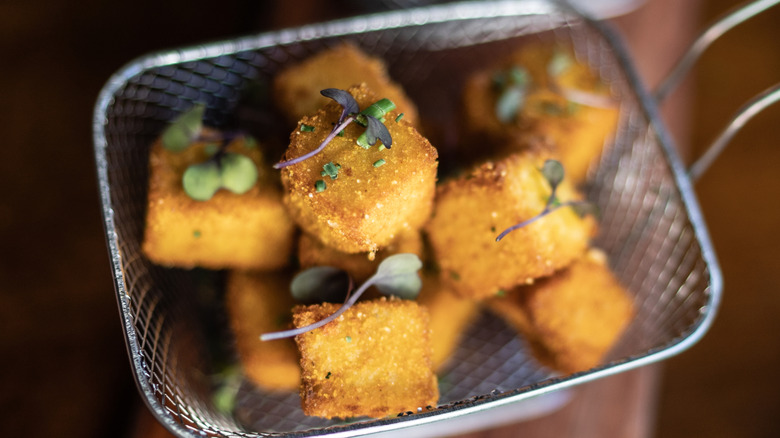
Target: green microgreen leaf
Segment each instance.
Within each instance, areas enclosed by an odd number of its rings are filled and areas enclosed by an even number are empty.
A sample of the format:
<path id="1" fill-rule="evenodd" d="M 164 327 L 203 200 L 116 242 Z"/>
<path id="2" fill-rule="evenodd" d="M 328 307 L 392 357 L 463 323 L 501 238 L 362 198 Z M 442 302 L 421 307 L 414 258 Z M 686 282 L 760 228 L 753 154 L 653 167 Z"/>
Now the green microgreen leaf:
<path id="1" fill-rule="evenodd" d="M 219 374 L 213 377 L 216 382 L 216 388 L 213 394 L 212 401 L 217 410 L 225 414 L 232 413 L 236 405 L 236 400 L 238 392 L 240 388 L 241 378 L 241 374 L 238 367 L 230 367 L 225 369 Z"/>
<path id="2" fill-rule="evenodd" d="M 347 299 L 341 307 L 332 314 L 325 318 L 312 324 L 294 329 L 262 334 L 259 338 L 264 341 L 296 336 L 318 328 L 334 320 L 355 303 L 370 286 L 375 285 L 384 294 L 396 295 L 402 298 L 416 297 L 421 287 L 421 281 L 417 271 L 422 268 L 422 263 L 416 254 L 395 254 L 383 260 L 378 267 L 376 273 L 362 284 L 358 290 Z"/>
<path id="3" fill-rule="evenodd" d="M 514 121 L 522 110 L 524 106 L 528 88 L 530 83 L 530 75 L 525 68 L 518 66 L 511 66 L 508 71 L 496 73 L 493 78 L 493 84 L 500 93 L 495 106 L 496 117 L 503 123 L 508 123 Z"/>
<path id="4" fill-rule="evenodd" d="M 544 162 L 541 172 L 554 191 L 564 178 L 565 174 L 563 165 L 559 161 L 551 159 L 549 159 Z"/>
<path id="5" fill-rule="evenodd" d="M 585 201 L 579 202 L 574 202 L 570 204 L 571 207 L 578 216 L 583 217 L 587 215 L 591 215 L 597 218 L 600 216 L 600 212 L 598 208 L 594 203 Z"/>
<path id="6" fill-rule="evenodd" d="M 340 302 L 344 300 L 345 293 L 349 288 L 349 276 L 343 271 L 334 267 L 326 266 L 317 266 L 305 270 L 296 275 L 291 282 L 290 289 L 292 296 L 299 302 L 305 304 L 312 304 L 326 302 Z"/>
<path id="7" fill-rule="evenodd" d="M 339 171 L 342 167 L 338 164 L 334 164 L 333 162 L 329 162 L 323 166 L 323 170 L 320 175 L 323 177 L 329 176 L 333 180 L 337 179 Z"/>
<path id="8" fill-rule="evenodd" d="M 374 277 L 373 276 L 375 286 L 385 295 L 395 295 L 401 298 L 408 299 L 414 299 L 419 293 L 422 284 L 418 272 L 422 267 L 422 263 L 417 255 L 408 253 L 392 255 L 381 262 Z"/>
<path id="9" fill-rule="evenodd" d="M 565 51 L 561 50 L 556 50 L 554 53 L 547 66 L 547 71 L 549 75 L 555 78 L 566 72 L 574 63 L 574 61 L 570 55 L 570 54 Z"/>
<path id="10" fill-rule="evenodd" d="M 255 184 L 258 178 L 258 171 L 256 166 L 252 159 L 244 155 L 236 153 L 225 153 L 220 160 L 221 174 L 221 187 L 237 194 L 243 194 L 250 190 Z"/>
<path id="11" fill-rule="evenodd" d="M 185 192 L 190 198 L 199 201 L 206 201 L 210 199 L 221 186 L 222 182 L 221 173 L 219 166 L 215 161 L 211 160 L 202 163 L 193 165 L 187 168 L 184 173 L 182 179 L 182 185 Z"/>
<path id="12" fill-rule="evenodd" d="M 525 103 L 526 92 L 523 87 L 515 86 L 510 86 L 503 90 L 496 103 L 495 110 L 498 120 L 504 123 L 508 123 L 514 121 L 522 109 Z"/>
<path id="13" fill-rule="evenodd" d="M 203 125 L 203 119 L 205 112 L 205 104 L 201 103 L 196 103 L 193 107 L 179 115 L 163 132 L 161 138 L 163 146 L 167 149 L 174 152 L 179 152 L 185 149 L 200 135 Z"/>

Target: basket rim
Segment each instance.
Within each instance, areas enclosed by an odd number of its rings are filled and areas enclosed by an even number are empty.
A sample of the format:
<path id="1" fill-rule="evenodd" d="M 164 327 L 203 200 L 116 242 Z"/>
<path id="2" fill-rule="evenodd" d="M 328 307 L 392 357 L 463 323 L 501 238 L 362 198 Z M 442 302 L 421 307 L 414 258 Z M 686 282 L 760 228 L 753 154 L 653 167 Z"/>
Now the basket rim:
<path id="1" fill-rule="evenodd" d="M 143 377 L 143 359 L 131 316 L 109 186 L 106 150 L 108 145 L 105 130 L 107 114 L 116 93 L 132 78 L 150 69 L 307 40 L 354 35 L 367 32 L 462 20 L 473 20 L 566 11 L 578 15 L 610 45 L 629 85 L 637 95 L 639 105 L 667 160 L 681 197 L 681 203 L 691 223 L 709 274 L 708 302 L 689 331 L 665 347 L 569 376 L 551 379 L 495 397 L 487 397 L 450 407 L 443 411 L 423 413 L 408 417 L 372 421 L 368 423 L 339 426 L 339 430 L 328 430 L 328 436 L 349 437 L 413 427 L 477 413 L 647 365 L 675 356 L 697 343 L 710 328 L 721 302 L 723 286 L 722 274 L 692 183 L 660 116 L 658 107 L 638 75 L 623 40 L 609 24 L 595 20 L 555 0 L 494 0 L 490 1 L 470 1 L 358 16 L 179 48 L 152 52 L 130 61 L 111 76 L 101 90 L 94 108 L 92 124 L 94 149 L 103 223 L 125 343 L 133 370 L 133 377 L 145 403 L 159 422 L 177 436 L 197 436 L 186 426 L 174 420 L 156 396 L 148 380 Z M 304 432 L 293 432 L 289 436 L 305 436 L 320 435 L 324 429 L 314 429 Z"/>

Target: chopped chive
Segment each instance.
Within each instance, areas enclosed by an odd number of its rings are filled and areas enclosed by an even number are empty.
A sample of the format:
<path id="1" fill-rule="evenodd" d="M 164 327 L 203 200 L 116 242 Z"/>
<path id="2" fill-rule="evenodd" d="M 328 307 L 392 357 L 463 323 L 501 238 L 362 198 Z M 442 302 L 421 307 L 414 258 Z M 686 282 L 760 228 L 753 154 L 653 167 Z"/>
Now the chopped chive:
<path id="1" fill-rule="evenodd" d="M 399 122 L 404 117 L 404 113 L 399 114 L 396 118 L 395 121 L 395 122 Z"/>
<path id="2" fill-rule="evenodd" d="M 329 379 L 332 374 L 331 372 L 328 372 L 326 376 L 325 375 L 325 379 Z"/>
<path id="3" fill-rule="evenodd" d="M 380 144 L 378 147 L 378 150 L 381 151 L 385 149 L 386 149 L 386 148 L 384 144 Z"/>
<path id="4" fill-rule="evenodd" d="M 317 193 L 324 191 L 327 187 L 327 186 L 324 180 L 317 180 L 315 183 L 315 189 Z"/>
<path id="5" fill-rule="evenodd" d="M 506 295 L 506 291 L 502 289 L 500 289 L 494 294 L 498 297 L 505 297 Z"/>
<path id="6" fill-rule="evenodd" d="M 341 167 L 339 164 L 334 164 L 333 162 L 329 162 L 323 166 L 323 170 L 320 175 L 323 177 L 329 176 L 333 180 L 337 179 L 339 171 Z"/>
<path id="7" fill-rule="evenodd" d="M 200 230 L 194 230 L 193 233 L 193 237 L 196 238 L 200 238 L 201 236 L 202 235 Z"/>
<path id="8" fill-rule="evenodd" d="M 346 131 L 343 130 L 339 131 L 336 135 L 340 137 L 344 137 L 345 136 L 345 132 Z"/>
<path id="9" fill-rule="evenodd" d="M 315 129 L 315 127 L 310 125 L 302 124 L 300 130 L 303 132 L 313 132 Z"/>
<path id="10" fill-rule="evenodd" d="M 352 340 L 351 336 L 346 336 L 346 338 L 345 339 L 347 343 L 348 341 L 348 343 L 352 341 Z"/>
<path id="11" fill-rule="evenodd" d="M 373 167 L 377 168 L 382 166 L 387 163 L 386 162 L 384 159 L 379 159 L 373 163 Z"/>

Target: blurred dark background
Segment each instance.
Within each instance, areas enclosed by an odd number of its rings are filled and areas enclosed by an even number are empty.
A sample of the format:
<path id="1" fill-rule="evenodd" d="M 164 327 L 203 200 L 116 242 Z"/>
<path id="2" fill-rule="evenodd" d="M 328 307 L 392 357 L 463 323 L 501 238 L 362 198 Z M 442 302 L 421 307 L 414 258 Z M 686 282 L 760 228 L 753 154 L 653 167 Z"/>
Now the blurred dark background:
<path id="1" fill-rule="evenodd" d="M 120 326 L 100 214 L 92 149 L 91 113 L 99 91 L 109 76 L 130 60 L 151 51 L 317 21 L 356 13 L 353 1 L 248 2 L 158 1 L 140 0 L 133 2 L 8 0 L 0 4 L 0 131 L 4 134 L 0 164 L 0 250 L 0 432 L 7 436 L 163 436 L 141 403 L 131 373 Z M 780 437 L 780 341 L 780 262 L 777 226 L 780 222 L 780 150 L 776 134 L 780 108 L 774 107 L 750 122 L 696 187 L 722 267 L 726 286 L 722 308 L 710 332 L 692 349 L 653 368 L 659 382 L 644 406 L 649 423 L 642 436 L 677 437 Z M 667 122 L 687 156 L 695 156 L 711 141 L 737 107 L 754 94 L 780 79 L 780 6 L 728 34 L 707 52 L 679 94 L 664 105 Z M 685 1 L 647 0 L 642 8 L 614 21 L 625 35 L 646 83 L 655 84 L 702 25 L 738 3 L 733 0 Z"/>

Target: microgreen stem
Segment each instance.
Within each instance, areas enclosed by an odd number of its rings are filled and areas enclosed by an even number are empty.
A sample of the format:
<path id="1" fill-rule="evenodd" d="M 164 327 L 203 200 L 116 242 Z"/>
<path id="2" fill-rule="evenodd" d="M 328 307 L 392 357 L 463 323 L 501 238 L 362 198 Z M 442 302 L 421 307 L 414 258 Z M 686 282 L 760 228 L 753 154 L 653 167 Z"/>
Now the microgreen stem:
<path id="1" fill-rule="evenodd" d="M 508 234 L 517 229 L 524 227 L 562 207 L 571 206 L 582 203 L 586 203 L 583 201 L 569 201 L 553 206 L 554 198 L 552 195 L 544 209 L 540 213 L 533 217 L 510 227 L 505 230 L 496 237 L 496 242 L 498 242 L 504 238 Z"/>
<path id="2" fill-rule="evenodd" d="M 278 163 L 273 166 L 276 169 L 281 169 L 305 160 L 319 153 L 342 131 L 352 122 L 355 120 L 355 116 L 347 116 L 344 120 L 337 124 L 329 134 L 317 148 L 299 157 Z"/>
<path id="3" fill-rule="evenodd" d="M 323 319 L 314 323 L 301 327 L 293 329 L 261 334 L 260 341 L 267 341 L 292 337 L 299 335 L 323 326 L 339 317 L 343 313 L 350 308 L 373 283 L 377 276 L 376 274 L 364 282 L 361 286 L 355 293 L 350 296 L 348 292 L 347 298 L 340 308 L 335 311 L 334 313 Z M 350 280 L 349 291 L 351 291 L 353 286 L 351 277 Z"/>

